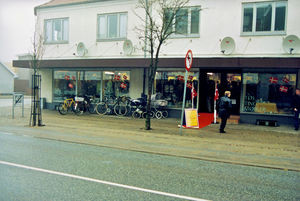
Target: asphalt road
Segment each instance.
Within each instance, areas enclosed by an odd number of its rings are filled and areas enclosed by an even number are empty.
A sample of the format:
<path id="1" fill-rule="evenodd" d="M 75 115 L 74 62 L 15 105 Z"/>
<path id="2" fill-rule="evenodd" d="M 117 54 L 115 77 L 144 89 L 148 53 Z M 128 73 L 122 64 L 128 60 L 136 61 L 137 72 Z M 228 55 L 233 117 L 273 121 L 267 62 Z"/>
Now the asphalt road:
<path id="1" fill-rule="evenodd" d="M 44 200 L 111 200 L 134 201 L 149 200 L 153 201 L 158 200 L 189 200 L 185 196 L 192 200 L 255 200 L 300 200 L 300 173 L 296 172 L 244 166 L 188 159 L 107 148 L 35 138 L 24 136 L 17 136 L 6 133 L 0 132 L 0 200 L 6 201 L 15 200 L 37 201 Z"/>

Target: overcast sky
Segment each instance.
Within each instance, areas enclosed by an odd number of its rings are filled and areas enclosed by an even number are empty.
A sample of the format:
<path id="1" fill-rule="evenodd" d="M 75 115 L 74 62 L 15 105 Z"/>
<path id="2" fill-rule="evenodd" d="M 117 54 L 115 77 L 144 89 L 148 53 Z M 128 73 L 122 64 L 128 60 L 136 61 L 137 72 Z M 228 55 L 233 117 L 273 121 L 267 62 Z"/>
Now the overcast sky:
<path id="1" fill-rule="evenodd" d="M 35 18 L 34 13 L 34 7 L 50 1 L 51 0 L 0 0 L 0 61 L 5 63 L 17 59 L 17 54 L 24 54 L 29 52 L 32 46 L 32 39 L 34 31 Z"/>

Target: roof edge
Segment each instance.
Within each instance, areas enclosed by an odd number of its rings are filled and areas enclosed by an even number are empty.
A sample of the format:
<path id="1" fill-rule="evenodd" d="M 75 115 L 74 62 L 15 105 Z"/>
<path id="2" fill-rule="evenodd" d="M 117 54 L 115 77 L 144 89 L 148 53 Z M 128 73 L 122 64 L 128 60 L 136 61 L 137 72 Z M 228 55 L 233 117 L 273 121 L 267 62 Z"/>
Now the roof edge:
<path id="1" fill-rule="evenodd" d="M 66 3 L 55 5 L 46 5 L 51 2 L 51 1 L 47 3 L 45 3 L 41 5 L 34 7 L 34 14 L 36 17 L 37 13 L 37 10 L 40 9 L 45 9 L 50 8 L 61 7 L 70 6 L 84 4 L 94 3 L 104 1 L 111 1 L 109 0 L 86 0 L 88 1 L 80 2 Z"/>
<path id="2" fill-rule="evenodd" d="M 17 78 L 18 77 L 16 73 L 15 73 L 8 67 L 3 63 L 1 61 L 0 64 L 2 66 L 10 73 L 15 77 L 13 78 Z"/>

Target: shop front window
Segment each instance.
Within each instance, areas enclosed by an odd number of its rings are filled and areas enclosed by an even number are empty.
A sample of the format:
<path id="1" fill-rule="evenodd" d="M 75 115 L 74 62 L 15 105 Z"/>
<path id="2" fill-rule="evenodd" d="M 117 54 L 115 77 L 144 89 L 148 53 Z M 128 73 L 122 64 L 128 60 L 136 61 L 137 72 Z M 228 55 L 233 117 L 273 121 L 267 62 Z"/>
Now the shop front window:
<path id="1" fill-rule="evenodd" d="M 67 97 L 76 95 L 76 71 L 54 71 L 54 90 L 53 97 L 54 101 L 59 101 L 63 100 Z"/>
<path id="2" fill-rule="evenodd" d="M 104 71 L 103 74 L 103 82 L 102 97 L 107 98 L 117 97 L 122 96 L 129 96 L 130 80 L 130 72 L 128 71 L 117 71 L 119 72 L 111 71 Z"/>
<path id="3" fill-rule="evenodd" d="M 78 74 L 78 95 L 81 96 L 85 95 L 88 96 L 93 96 L 97 98 L 100 98 L 101 86 L 101 81 L 102 71 L 79 71 Z"/>
<path id="4" fill-rule="evenodd" d="M 291 114 L 291 101 L 293 94 L 295 90 L 296 82 L 296 74 L 279 74 L 257 73 L 243 73 L 243 97 L 242 112 L 249 112 L 265 114 Z"/>
<path id="5" fill-rule="evenodd" d="M 168 101 L 168 107 L 175 108 L 181 108 L 183 99 L 184 85 L 184 79 L 185 73 L 183 72 L 157 72 L 156 74 L 154 86 L 156 95 L 157 94 L 159 94 L 160 98 Z M 192 107 L 192 102 L 194 103 L 194 107 L 196 107 L 197 99 L 197 95 L 192 99 L 192 91 L 197 92 L 198 82 L 198 73 L 190 72 L 188 75 L 187 87 L 186 96 L 186 107 Z"/>

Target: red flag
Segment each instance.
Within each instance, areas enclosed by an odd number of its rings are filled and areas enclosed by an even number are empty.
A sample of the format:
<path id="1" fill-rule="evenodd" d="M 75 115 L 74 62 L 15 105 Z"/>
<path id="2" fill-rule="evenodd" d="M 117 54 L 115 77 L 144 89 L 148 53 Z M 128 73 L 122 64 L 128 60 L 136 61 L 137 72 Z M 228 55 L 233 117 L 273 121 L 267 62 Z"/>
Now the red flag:
<path id="1" fill-rule="evenodd" d="M 120 81 L 121 77 L 118 75 L 114 75 L 114 80 Z"/>
<path id="2" fill-rule="evenodd" d="M 128 86 L 124 83 L 121 83 L 120 87 L 124 89 Z"/>
<path id="3" fill-rule="evenodd" d="M 188 82 L 187 85 L 188 88 L 192 89 L 192 87 L 193 87 L 191 82 Z"/>
<path id="4" fill-rule="evenodd" d="M 284 77 L 282 81 L 286 83 L 289 83 L 290 80 L 286 77 Z"/>
<path id="5" fill-rule="evenodd" d="M 184 76 L 180 75 L 178 75 L 177 78 L 177 80 L 182 81 L 184 80 Z"/>
<path id="6" fill-rule="evenodd" d="M 274 84 L 278 83 L 278 78 L 274 77 L 270 77 L 269 80 L 270 83 L 274 83 Z"/>
<path id="7" fill-rule="evenodd" d="M 191 92 L 192 91 L 191 95 L 192 97 L 192 99 L 196 97 L 197 97 L 197 93 L 195 89 L 196 88 L 192 88 Z"/>
<path id="8" fill-rule="evenodd" d="M 217 86 L 217 83 L 215 87 L 215 92 L 214 101 L 218 100 L 219 98 L 219 94 Z"/>
<path id="9" fill-rule="evenodd" d="M 66 80 L 70 80 L 70 76 L 66 75 L 65 75 L 64 79 Z"/>
<path id="10" fill-rule="evenodd" d="M 284 93 L 287 93 L 288 91 L 288 87 L 284 86 L 280 86 L 279 90 Z"/>

